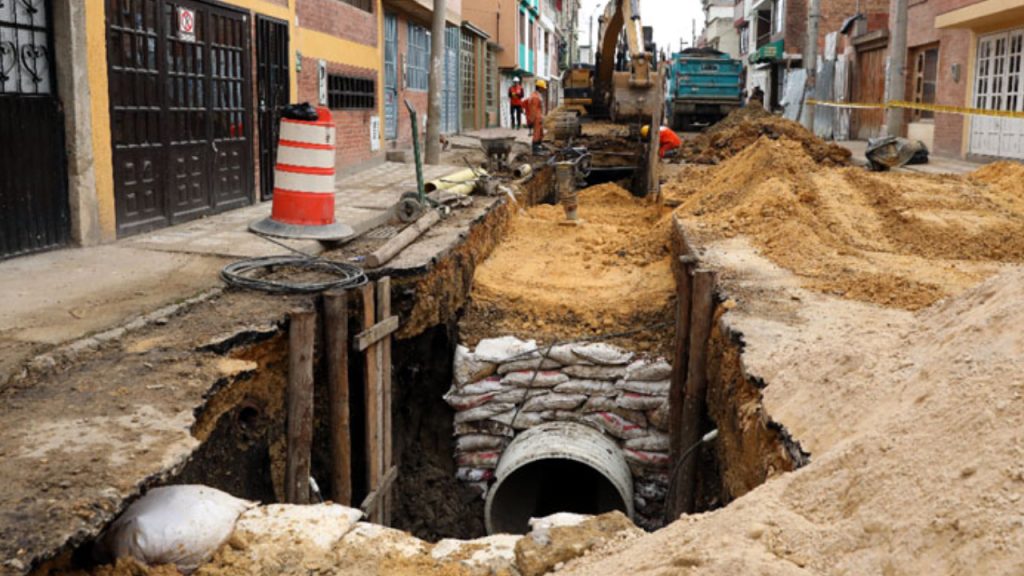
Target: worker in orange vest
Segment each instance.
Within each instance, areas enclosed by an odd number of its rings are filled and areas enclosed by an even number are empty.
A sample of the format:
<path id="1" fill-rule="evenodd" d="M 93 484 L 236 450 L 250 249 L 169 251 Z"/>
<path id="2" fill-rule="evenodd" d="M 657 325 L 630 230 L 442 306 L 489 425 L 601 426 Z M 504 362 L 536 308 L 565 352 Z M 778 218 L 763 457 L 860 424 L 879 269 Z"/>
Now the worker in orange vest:
<path id="1" fill-rule="evenodd" d="M 537 79 L 535 90 L 526 101 L 526 113 L 527 125 L 532 128 L 532 148 L 534 154 L 543 154 L 545 150 L 542 145 L 544 133 L 543 122 L 544 115 L 542 95 L 546 94 L 547 90 L 547 84 L 545 80 Z"/>
<path id="2" fill-rule="evenodd" d="M 674 156 L 681 146 L 682 141 L 676 133 L 667 127 L 661 126 L 659 134 L 659 157 L 664 158 L 667 156 Z M 650 125 L 645 125 L 641 130 L 641 135 L 645 140 L 649 137 Z"/>
<path id="3" fill-rule="evenodd" d="M 516 77 L 513 84 L 508 90 L 508 94 L 510 102 L 510 127 L 513 129 L 521 129 L 522 123 L 523 101 L 525 94 L 520 78 Z"/>

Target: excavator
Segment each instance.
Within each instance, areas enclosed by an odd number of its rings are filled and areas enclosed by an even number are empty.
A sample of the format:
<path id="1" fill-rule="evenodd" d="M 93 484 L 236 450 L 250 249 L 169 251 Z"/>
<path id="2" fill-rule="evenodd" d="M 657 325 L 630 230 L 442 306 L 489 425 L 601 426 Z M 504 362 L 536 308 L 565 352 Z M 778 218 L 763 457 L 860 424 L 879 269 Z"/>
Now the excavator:
<path id="1" fill-rule="evenodd" d="M 639 13 L 639 0 L 609 0 L 599 21 L 598 48 L 595 69 L 575 68 L 566 71 L 563 81 L 566 107 L 580 110 L 595 118 L 608 118 L 617 123 L 649 120 L 659 103 L 657 92 L 658 77 L 653 56 L 653 48 L 645 39 Z M 624 46 L 620 47 L 620 36 L 624 36 Z"/>

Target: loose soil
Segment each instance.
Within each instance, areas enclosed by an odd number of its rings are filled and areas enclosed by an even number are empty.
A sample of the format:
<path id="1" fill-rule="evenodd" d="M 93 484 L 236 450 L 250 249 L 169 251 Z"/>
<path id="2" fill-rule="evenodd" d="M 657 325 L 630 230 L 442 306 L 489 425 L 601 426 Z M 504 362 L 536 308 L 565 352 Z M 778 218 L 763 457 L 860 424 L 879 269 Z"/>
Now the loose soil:
<path id="1" fill-rule="evenodd" d="M 670 265 L 668 210 L 636 198 L 615 184 L 604 184 L 580 191 L 580 226 L 566 225 L 562 207 L 538 204 L 514 217 L 507 237 L 476 271 L 469 309 L 461 324 L 461 338 L 472 347 L 482 338 L 502 333 L 545 342 L 571 340 L 636 330 L 640 332 L 614 341 L 632 350 L 662 351 L 671 337 L 672 328 L 664 324 L 670 313 L 675 287 Z"/>
<path id="2" fill-rule="evenodd" d="M 685 141 L 681 149 L 680 158 L 692 163 L 707 164 L 717 164 L 736 155 L 761 138 L 777 139 L 786 138 L 800 143 L 806 153 L 817 162 L 829 165 L 848 165 L 851 152 L 847 149 L 832 143 L 823 141 L 798 123 L 771 114 L 758 106 L 748 106 L 737 110 L 696 137 Z"/>
<path id="3" fill-rule="evenodd" d="M 1019 164 L 998 163 L 966 177 L 895 173 L 871 173 L 859 168 L 823 166 L 807 153 L 803 144 L 784 137 L 776 140 L 763 137 L 749 147 L 715 167 L 685 166 L 664 189 L 666 198 L 679 205 L 677 213 L 697 237 L 712 238 L 747 236 L 770 261 L 795 273 L 807 287 L 846 298 L 914 310 L 972 286 L 998 270 L 1005 263 L 1024 262 L 1024 203 L 1020 191 L 1024 170 Z"/>

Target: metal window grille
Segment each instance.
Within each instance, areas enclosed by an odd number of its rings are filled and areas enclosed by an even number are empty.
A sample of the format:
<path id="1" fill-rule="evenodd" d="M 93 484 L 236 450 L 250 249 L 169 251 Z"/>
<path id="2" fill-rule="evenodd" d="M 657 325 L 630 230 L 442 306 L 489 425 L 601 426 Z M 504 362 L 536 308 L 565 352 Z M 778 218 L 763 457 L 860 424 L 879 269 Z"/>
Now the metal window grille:
<path id="1" fill-rule="evenodd" d="M 486 49 L 486 68 L 485 72 L 486 96 L 486 105 L 489 109 L 496 106 L 496 101 L 495 72 L 496 68 L 494 51 L 490 49 Z"/>
<path id="2" fill-rule="evenodd" d="M 373 0 L 340 0 L 343 2 L 365 11 L 372 12 L 372 8 Z"/>
<path id="3" fill-rule="evenodd" d="M 409 28 L 409 44 L 406 71 L 406 83 L 409 90 L 428 90 L 428 76 L 430 56 L 430 41 L 429 34 L 426 28 L 410 23 Z"/>
<path id="4" fill-rule="evenodd" d="M 340 75 L 328 75 L 328 104 L 331 109 L 374 109 L 376 104 L 376 81 L 373 79 L 359 78 Z"/>

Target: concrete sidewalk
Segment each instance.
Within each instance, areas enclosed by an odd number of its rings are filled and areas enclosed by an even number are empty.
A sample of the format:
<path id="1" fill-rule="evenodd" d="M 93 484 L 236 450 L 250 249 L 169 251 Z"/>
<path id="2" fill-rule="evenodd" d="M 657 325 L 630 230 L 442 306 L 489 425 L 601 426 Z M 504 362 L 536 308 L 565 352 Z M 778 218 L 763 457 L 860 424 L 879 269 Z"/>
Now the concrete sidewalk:
<path id="1" fill-rule="evenodd" d="M 909 165 L 893 170 L 897 172 L 909 172 L 929 174 L 965 174 L 980 168 L 985 163 L 952 158 L 948 158 L 931 155 L 927 164 Z M 854 141 L 839 141 L 835 143 L 850 150 L 852 154 L 852 162 L 858 165 L 867 166 L 865 154 L 867 146 L 867 141 L 856 140 Z"/>
<path id="2" fill-rule="evenodd" d="M 26 360 L 55 346 L 121 325 L 137 317 L 221 286 L 219 271 L 225 264 L 241 258 L 286 253 L 285 249 L 247 232 L 248 223 L 269 216 L 272 204 L 267 202 L 97 247 L 66 249 L 0 261 L 0 347 L 0 388 L 23 369 Z M 390 210 L 402 194 L 416 189 L 415 167 L 411 164 L 386 163 L 337 180 L 336 213 L 339 220 L 353 227 L 358 235 L 384 223 L 390 218 Z M 426 166 L 424 175 L 427 180 L 444 176 L 460 169 L 452 166 Z M 287 242 L 293 248 L 318 255 L 323 247 L 315 241 Z"/>

